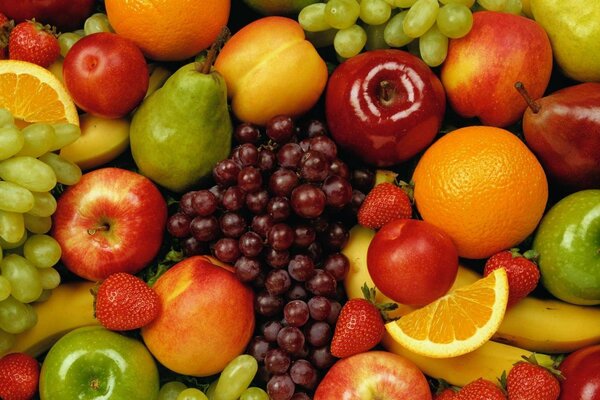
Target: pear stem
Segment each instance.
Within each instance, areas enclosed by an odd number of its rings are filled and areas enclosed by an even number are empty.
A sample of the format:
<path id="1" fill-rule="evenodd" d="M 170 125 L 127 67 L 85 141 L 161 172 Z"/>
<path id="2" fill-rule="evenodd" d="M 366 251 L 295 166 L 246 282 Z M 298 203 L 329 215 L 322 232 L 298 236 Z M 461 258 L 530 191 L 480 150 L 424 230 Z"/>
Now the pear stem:
<path id="1" fill-rule="evenodd" d="M 227 26 L 224 26 L 221 31 L 219 35 L 212 44 L 203 63 L 197 68 L 197 71 L 204 74 L 208 74 L 209 73 L 219 51 L 231 35 L 231 33 Z"/>
<path id="2" fill-rule="evenodd" d="M 538 103 L 533 100 L 525 88 L 523 83 L 519 81 L 514 85 L 517 90 L 525 100 L 530 108 L 531 108 L 532 112 L 537 114 L 541 109 L 541 107 Z"/>

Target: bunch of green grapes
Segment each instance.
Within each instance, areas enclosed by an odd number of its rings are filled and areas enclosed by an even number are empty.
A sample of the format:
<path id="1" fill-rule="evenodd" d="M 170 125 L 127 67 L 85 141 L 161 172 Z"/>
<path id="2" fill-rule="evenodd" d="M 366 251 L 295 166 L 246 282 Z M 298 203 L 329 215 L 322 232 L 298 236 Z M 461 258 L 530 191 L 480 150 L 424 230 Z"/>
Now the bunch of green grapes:
<path id="1" fill-rule="evenodd" d="M 105 13 L 94 13 L 85 20 L 83 29 L 81 29 L 71 32 L 61 33 L 58 37 L 58 41 L 59 43 L 61 56 L 65 57 L 70 48 L 81 38 L 87 35 L 100 32 L 115 32 L 111 26 Z"/>
<path id="2" fill-rule="evenodd" d="M 55 152 L 78 138 L 81 133 L 77 125 L 66 123 L 50 124 L 38 123 L 19 129 L 9 111 L 0 107 L 0 354 L 12 346 L 14 336 L 36 325 L 37 317 L 31 303 L 45 300 L 60 283 L 60 275 L 54 267 L 61 257 L 61 249 L 57 241 L 46 233 L 50 230 L 52 223 L 51 217 L 57 206 L 56 199 L 50 192 L 58 182 L 69 186 L 79 181 L 82 171 L 77 165 L 59 156 Z"/>
<path id="3" fill-rule="evenodd" d="M 308 38 L 317 46 L 333 45 L 338 56 L 342 59 L 353 57 L 365 49 L 370 50 L 384 48 L 398 48 L 406 46 L 413 50 L 431 67 L 439 66 L 446 58 L 449 39 L 464 37 L 470 30 L 473 23 L 472 12 L 479 9 L 508 12 L 516 14 L 521 13 L 521 0 L 476 0 L 442 0 L 330 0 L 325 3 L 317 3 L 306 6 L 298 15 L 298 21 L 306 32 Z"/>

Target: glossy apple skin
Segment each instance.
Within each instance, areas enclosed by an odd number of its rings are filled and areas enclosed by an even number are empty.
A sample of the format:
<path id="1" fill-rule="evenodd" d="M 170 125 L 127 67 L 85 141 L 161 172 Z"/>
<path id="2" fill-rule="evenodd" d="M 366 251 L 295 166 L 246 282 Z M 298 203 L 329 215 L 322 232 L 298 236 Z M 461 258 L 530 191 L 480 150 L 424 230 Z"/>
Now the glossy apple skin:
<path id="1" fill-rule="evenodd" d="M 168 368 L 181 374 L 197 376 L 208 376 L 222 371 L 229 361 L 243 353 L 253 334 L 255 322 L 254 313 L 254 295 L 252 289 L 239 281 L 230 266 L 224 265 L 207 256 L 193 256 L 180 262 L 161 275 L 153 286 L 161 301 L 161 312 L 154 321 L 142 329 L 142 336 L 146 345 L 159 362 Z"/>
<path id="2" fill-rule="evenodd" d="M 458 271 L 458 255 L 456 247 L 448 235 L 440 229 L 424 221 L 412 219 L 397 219 L 386 224 L 376 233 L 369 245 L 367 253 L 367 261 L 368 271 L 378 290 L 388 297 L 397 302 L 408 305 L 417 306 L 425 305 L 442 296 L 448 291 L 454 282 Z"/>
<path id="3" fill-rule="evenodd" d="M 588 305 L 600 304 L 600 189 L 588 189 L 568 195 L 555 204 L 543 217 L 535 234 L 532 248 L 539 253 L 538 263 L 541 275 L 541 281 L 544 286 L 551 294 L 564 301 L 575 304 Z"/>
<path id="4" fill-rule="evenodd" d="M 52 236 L 58 241 L 62 249 L 62 261 L 69 270 L 82 278 L 94 281 L 104 279 L 112 273 L 121 272 L 136 273 L 143 269 L 157 254 L 162 243 L 167 216 L 167 205 L 162 195 L 154 184 L 147 178 L 137 173 L 124 169 L 108 167 L 95 170 L 84 174 L 78 183 L 68 188 L 58 199 L 56 212 L 53 216 Z"/>
<path id="5" fill-rule="evenodd" d="M 406 51 L 393 49 L 368 51 L 346 60 L 335 69 L 328 82 L 325 101 L 326 116 L 329 129 L 333 137 L 340 146 L 369 164 L 381 167 L 391 166 L 410 159 L 430 144 L 438 133 L 445 111 L 445 94 L 440 80 L 423 61 Z M 383 93 L 382 86 L 388 84 L 387 98 Z"/>
<path id="6" fill-rule="evenodd" d="M 140 341 L 106 329 L 100 326 L 91 326 L 76 329 L 68 333 L 52 346 L 42 364 L 39 387 L 41 400 L 114 398 L 136 400 L 157 400 L 159 388 L 159 376 L 156 364 L 150 353 Z"/>
<path id="7" fill-rule="evenodd" d="M 76 42 L 66 55 L 63 64 L 63 79 L 67 89 L 78 107 L 91 114 L 106 118 L 119 118 L 125 116 L 141 102 L 147 92 L 149 80 L 149 71 L 144 57 L 140 49 L 131 41 L 114 33 L 101 32 L 85 36 Z"/>
<path id="8" fill-rule="evenodd" d="M 334 399 L 353 400 L 396 400 L 400 399 L 423 400 L 432 400 L 432 395 L 425 377 L 415 364 L 403 357 L 395 354 L 383 351 L 370 351 L 357 354 L 337 361 L 328 371 L 319 384 L 314 395 L 314 400 L 330 400 Z"/>
<path id="9" fill-rule="evenodd" d="M 538 23 L 528 18 L 507 13 L 487 11 L 480 11 L 473 14 L 473 26 L 470 32 L 462 38 L 450 40 L 447 57 L 441 69 L 441 79 L 447 94 L 449 104 L 460 116 L 469 118 L 476 117 L 485 125 L 500 127 L 505 127 L 520 120 L 527 106 L 513 85 L 518 81 L 522 81 L 533 99 L 541 98 L 549 83 L 553 65 L 552 50 L 547 34 Z"/>
<path id="10" fill-rule="evenodd" d="M 565 379 L 561 381 L 561 392 L 559 400 L 600 400 L 600 345 L 593 345 L 578 350 L 568 355 L 559 366 L 559 369 L 562 373 Z"/>
<path id="11" fill-rule="evenodd" d="M 527 144 L 536 155 L 550 177 L 558 184 L 569 188 L 574 191 L 600 187 L 600 118 L 600 83 L 589 82 L 566 87 L 536 101 L 535 102 L 542 108 L 536 113 L 529 107 L 523 117 L 523 131 Z"/>
<path id="12" fill-rule="evenodd" d="M 86 18 L 93 13 L 94 0 L 0 0 L 0 12 L 4 13 L 9 19 L 14 19 L 16 23 L 35 18 L 39 22 L 56 26 L 59 32 L 69 32 L 81 28 Z"/>
<path id="13" fill-rule="evenodd" d="M 328 74 L 326 65 L 312 44 L 305 39 L 304 31 L 298 22 L 290 18 L 272 16 L 258 19 L 245 26 L 230 38 L 220 52 L 213 67 L 224 76 L 233 112 L 239 120 L 264 126 L 268 120 L 277 115 L 300 116 L 312 108 L 321 96 L 327 82 Z"/>

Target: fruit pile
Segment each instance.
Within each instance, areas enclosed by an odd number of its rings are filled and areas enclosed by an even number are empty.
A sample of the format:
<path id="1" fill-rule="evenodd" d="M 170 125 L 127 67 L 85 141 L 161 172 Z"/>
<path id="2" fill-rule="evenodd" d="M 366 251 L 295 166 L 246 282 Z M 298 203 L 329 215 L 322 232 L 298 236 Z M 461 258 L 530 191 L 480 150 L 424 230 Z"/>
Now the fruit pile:
<path id="1" fill-rule="evenodd" d="M 600 4 L 577 8 L 571 0 L 204 0 L 49 0 L 45 2 L 0 0 L 0 397 L 4 400 L 122 399 L 157 400 L 447 399 L 563 400 L 600 398 L 600 241 Z"/>

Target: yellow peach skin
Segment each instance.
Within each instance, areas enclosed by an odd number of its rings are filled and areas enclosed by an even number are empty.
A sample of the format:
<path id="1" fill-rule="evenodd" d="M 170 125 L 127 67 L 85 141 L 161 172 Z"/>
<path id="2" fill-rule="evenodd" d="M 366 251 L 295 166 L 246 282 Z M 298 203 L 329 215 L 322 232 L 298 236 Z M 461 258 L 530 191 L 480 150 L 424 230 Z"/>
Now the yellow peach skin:
<path id="1" fill-rule="evenodd" d="M 227 84 L 228 93 L 235 116 L 242 121 L 263 125 L 272 117 L 278 115 L 288 115 L 295 117 L 303 114 L 313 107 L 324 90 L 328 76 L 326 64 L 310 42 L 305 39 L 304 31 L 296 21 L 289 18 L 275 16 L 262 18 L 251 23 L 232 36 L 222 49 L 215 63 L 215 69 L 222 74 Z"/>

